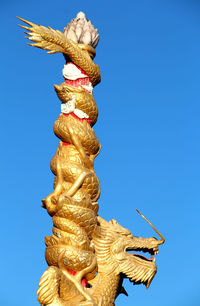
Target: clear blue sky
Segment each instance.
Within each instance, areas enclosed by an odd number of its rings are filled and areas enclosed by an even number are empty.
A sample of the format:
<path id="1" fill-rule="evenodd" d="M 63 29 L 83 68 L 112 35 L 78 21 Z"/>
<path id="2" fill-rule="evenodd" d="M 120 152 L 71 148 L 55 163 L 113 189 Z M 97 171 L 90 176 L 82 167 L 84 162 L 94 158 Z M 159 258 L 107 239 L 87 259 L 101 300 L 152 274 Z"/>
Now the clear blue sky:
<path id="1" fill-rule="evenodd" d="M 47 267 L 44 258 L 44 236 L 51 234 L 52 220 L 40 206 L 42 198 L 52 191 L 53 176 L 49 168 L 49 163 L 57 148 L 58 140 L 53 134 L 52 127 L 60 111 L 60 105 L 52 85 L 62 83 L 62 70 L 64 62 L 62 55 L 47 55 L 44 51 L 27 46 L 23 31 L 17 25 L 16 15 L 37 23 L 61 30 L 81 9 L 99 30 L 101 36 L 95 61 L 101 67 L 102 83 L 95 88 L 94 93 L 99 110 L 99 119 L 95 127 L 95 131 L 102 145 L 102 150 L 95 163 L 95 170 L 101 181 L 100 215 L 107 220 L 114 218 L 121 224 L 130 229 L 134 235 L 146 237 L 155 235 L 152 229 L 136 212 L 137 207 L 162 233 L 167 238 L 157 257 L 158 272 L 149 289 L 142 286 L 134 286 L 126 280 L 125 285 L 130 297 L 120 296 L 115 305 L 192 306 L 200 305 L 199 278 L 200 269 L 199 259 L 200 171 L 200 125 L 199 121 L 200 75 L 200 1 L 158 1 L 154 0 L 94 1 L 59 1 L 45 0 L 23 1 L 1 0 L 0 5 L 1 45 L 0 51 L 1 65 L 1 174 L 1 266 L 1 285 L 0 306 L 28 306 L 37 305 L 36 291 L 40 277 Z"/>

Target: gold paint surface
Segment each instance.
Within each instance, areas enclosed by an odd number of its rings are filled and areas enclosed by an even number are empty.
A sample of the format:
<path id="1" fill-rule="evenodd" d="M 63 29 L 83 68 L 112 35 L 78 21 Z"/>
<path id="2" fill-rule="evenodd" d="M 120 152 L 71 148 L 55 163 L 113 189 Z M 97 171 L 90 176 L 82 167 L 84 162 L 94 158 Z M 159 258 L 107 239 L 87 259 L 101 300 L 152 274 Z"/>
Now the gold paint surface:
<path id="1" fill-rule="evenodd" d="M 38 293 L 38 300 L 41 305 L 114 305 L 115 298 L 121 293 L 127 293 L 122 285 L 122 279 L 126 277 L 132 282 L 138 284 L 143 283 L 148 288 L 156 273 L 157 269 L 154 258 L 149 259 L 138 254 L 126 252 L 130 251 L 145 251 L 155 256 L 158 252 L 158 246 L 164 242 L 164 238 L 142 214 L 142 216 L 154 229 L 162 239 L 134 237 L 130 231 L 120 225 L 114 219 L 108 222 L 98 216 L 98 199 L 100 195 L 100 184 L 94 170 L 94 160 L 100 151 L 101 147 L 92 127 L 97 122 L 98 110 L 93 95 L 80 87 L 74 87 L 63 83 L 54 87 L 57 94 L 63 104 L 73 99 L 76 107 L 88 115 L 91 125 L 85 120 L 79 120 L 71 114 L 67 116 L 60 114 L 54 125 L 54 133 L 60 140 L 55 156 L 51 159 L 51 169 L 55 177 L 53 192 L 42 200 L 43 206 L 52 218 L 53 224 L 52 235 L 45 237 L 46 250 L 45 257 L 49 267 L 43 274 L 40 280 Z M 46 50 L 50 53 L 61 52 L 86 73 L 95 87 L 100 81 L 99 67 L 92 62 L 96 52 L 91 46 L 75 43 L 65 37 L 63 33 L 19 18 L 31 27 L 21 26 L 30 32 L 28 39 L 34 42 L 33 46 Z M 88 280 L 90 287 L 82 287 L 82 279 Z M 73 271 L 74 275 L 69 272 Z"/>

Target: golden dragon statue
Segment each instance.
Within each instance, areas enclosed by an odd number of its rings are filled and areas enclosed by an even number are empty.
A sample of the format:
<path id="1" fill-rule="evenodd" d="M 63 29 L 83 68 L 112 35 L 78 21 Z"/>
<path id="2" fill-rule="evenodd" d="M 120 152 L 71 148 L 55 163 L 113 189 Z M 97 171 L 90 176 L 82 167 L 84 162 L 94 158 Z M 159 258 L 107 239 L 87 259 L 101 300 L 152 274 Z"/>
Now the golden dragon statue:
<path id="1" fill-rule="evenodd" d="M 60 140 L 55 156 L 51 159 L 51 170 L 55 176 L 53 192 L 42 200 L 44 207 L 52 218 L 53 224 L 52 235 L 45 237 L 46 250 L 45 257 L 49 267 L 42 276 L 39 284 L 38 295 L 38 300 L 41 305 L 102 305 L 106 306 L 113 305 L 117 296 L 121 293 L 127 293 L 122 285 L 123 279 L 127 278 L 135 284 L 143 283 L 148 288 L 156 272 L 155 256 L 158 252 L 158 246 L 164 242 L 164 238 L 146 218 L 142 216 L 154 229 L 161 239 L 152 238 L 142 238 L 133 236 L 130 231 L 120 225 L 114 219 L 108 222 L 98 216 L 98 199 L 100 195 L 100 183 L 94 171 L 94 159 L 99 154 L 101 147 L 99 141 L 92 128 L 97 121 L 98 109 L 93 96 L 93 87 L 101 81 L 99 66 L 94 63 L 95 49 L 99 39 L 99 33 L 81 11 L 67 26 L 63 32 L 35 24 L 18 17 L 29 26 L 20 26 L 29 31 L 27 38 L 35 43 L 29 45 L 47 50 L 48 54 L 62 52 L 66 60 L 63 71 L 64 83 L 54 86 L 58 97 L 61 101 L 61 113 L 54 124 L 54 133 Z M 149 259 L 137 253 L 127 253 L 134 250 L 151 253 L 151 258 Z"/>

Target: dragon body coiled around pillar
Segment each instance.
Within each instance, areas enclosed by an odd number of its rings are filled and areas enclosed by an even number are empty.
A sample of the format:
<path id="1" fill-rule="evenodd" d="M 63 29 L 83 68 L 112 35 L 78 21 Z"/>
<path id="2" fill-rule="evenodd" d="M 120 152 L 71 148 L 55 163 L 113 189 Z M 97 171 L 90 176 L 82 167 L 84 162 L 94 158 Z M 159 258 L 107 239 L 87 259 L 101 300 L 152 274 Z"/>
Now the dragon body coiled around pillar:
<path id="1" fill-rule="evenodd" d="M 40 280 L 38 292 L 38 300 L 41 305 L 69 305 L 73 306 L 78 305 L 96 305 L 113 306 L 117 296 L 121 293 L 127 294 L 122 285 L 123 279 L 127 278 L 135 284 L 144 284 L 148 288 L 157 270 L 155 262 L 155 256 L 158 252 L 158 246 L 164 242 L 164 238 L 146 218 L 142 216 L 154 229 L 161 239 L 159 240 L 153 237 L 143 238 L 133 236 L 130 231 L 118 224 L 116 220 L 106 221 L 98 215 L 98 201 L 100 194 L 100 184 L 94 170 L 94 161 L 101 148 L 99 141 L 94 132 L 93 127 L 97 120 L 98 114 L 98 109 L 93 96 L 93 89 L 101 80 L 99 68 L 93 61 L 95 54 L 95 48 L 99 39 L 98 32 L 81 11 L 67 26 L 63 33 L 19 18 L 31 27 L 20 26 L 28 31 L 28 38 L 34 42 L 33 46 L 47 50 L 49 54 L 60 52 L 64 55 L 66 62 L 63 71 L 64 83 L 54 86 L 57 95 L 61 102 L 61 112 L 54 124 L 54 133 L 60 140 L 55 156 L 51 159 L 51 170 L 55 176 L 53 192 L 42 200 L 42 205 L 52 218 L 53 224 L 52 235 L 45 237 L 46 250 L 45 257 L 49 268 L 45 271 Z M 149 252 L 151 259 L 137 253 L 128 253 L 127 250 Z"/>
<path id="2" fill-rule="evenodd" d="M 91 265 L 95 258 L 94 253 L 94 246 L 91 242 L 92 234 L 97 224 L 98 200 L 100 193 L 100 184 L 93 167 L 94 159 L 100 150 L 100 144 L 90 124 L 87 120 L 79 118 L 73 114 L 60 114 L 54 125 L 54 129 L 55 135 L 61 139 L 56 154 L 51 161 L 51 169 L 55 176 L 54 191 L 42 202 L 51 216 L 53 221 L 53 235 L 50 237 L 46 237 L 45 241 L 47 246 L 46 251 L 46 260 L 49 265 L 58 265 L 58 260 L 60 253 L 65 251 L 64 262 L 68 270 L 77 272 L 86 268 Z M 62 95 L 62 102 L 67 103 L 73 95 L 75 101 L 75 105 L 79 110 L 83 110 L 89 114 L 91 109 L 92 114 L 91 116 L 92 124 L 96 121 L 94 109 L 97 117 L 97 107 L 94 106 L 94 98 L 91 96 L 92 103 L 87 103 L 91 94 L 87 93 L 84 89 L 74 89 L 64 84 L 55 87 L 59 97 L 60 91 L 65 91 L 65 95 Z M 81 107 L 81 103 L 77 103 L 79 96 L 84 107 Z M 84 96 L 86 102 L 84 104 Z M 67 92 L 70 91 L 70 96 Z"/>

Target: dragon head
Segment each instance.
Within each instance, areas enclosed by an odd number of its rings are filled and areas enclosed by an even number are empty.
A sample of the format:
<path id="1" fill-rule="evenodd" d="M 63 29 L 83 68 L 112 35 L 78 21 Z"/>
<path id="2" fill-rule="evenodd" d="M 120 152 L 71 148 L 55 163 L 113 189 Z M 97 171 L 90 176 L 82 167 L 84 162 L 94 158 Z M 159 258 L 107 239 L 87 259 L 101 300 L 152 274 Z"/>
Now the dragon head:
<path id="1" fill-rule="evenodd" d="M 96 235 L 93 240 L 97 256 L 98 266 L 98 271 L 103 273 L 113 273 L 119 275 L 123 278 L 129 278 L 129 280 L 135 284 L 139 284 L 143 283 L 148 288 L 157 271 L 157 267 L 155 261 L 155 256 L 158 252 L 158 245 L 164 243 L 164 238 L 144 216 L 142 215 L 145 219 L 154 229 L 160 236 L 162 240 L 158 240 L 154 237 L 148 238 L 134 237 L 130 231 L 123 227 L 114 219 L 108 222 L 100 217 L 98 217 L 99 226 Z M 134 253 L 137 251 L 147 252 L 151 255 L 150 259 L 138 253 Z M 133 250 L 133 253 L 129 252 Z"/>
<path id="2" fill-rule="evenodd" d="M 64 83 L 59 84 L 61 85 L 54 85 L 55 90 L 59 99 L 61 100 L 63 105 L 65 105 L 67 110 L 68 109 L 70 113 L 76 109 L 77 109 L 86 115 L 90 120 L 91 126 L 92 126 L 96 123 L 98 115 L 98 109 L 94 99 L 93 95 L 88 92 L 81 87 L 82 86 L 76 87 L 71 86 Z"/>

